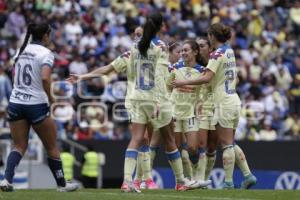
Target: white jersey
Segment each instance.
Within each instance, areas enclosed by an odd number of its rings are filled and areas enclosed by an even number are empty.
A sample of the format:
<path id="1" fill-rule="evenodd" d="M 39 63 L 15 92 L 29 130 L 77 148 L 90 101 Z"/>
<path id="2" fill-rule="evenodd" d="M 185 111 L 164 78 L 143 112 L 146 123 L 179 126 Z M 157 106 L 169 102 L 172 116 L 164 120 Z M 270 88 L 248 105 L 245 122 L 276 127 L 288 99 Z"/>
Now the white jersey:
<path id="1" fill-rule="evenodd" d="M 15 65 L 14 84 L 11 96 L 10 97 L 10 102 L 20 104 L 32 105 L 45 103 L 49 104 L 48 97 L 44 90 L 41 77 L 42 66 L 48 66 L 52 68 L 54 60 L 54 56 L 49 49 L 45 47 L 38 44 L 28 44 L 20 56 L 18 60 Z"/>

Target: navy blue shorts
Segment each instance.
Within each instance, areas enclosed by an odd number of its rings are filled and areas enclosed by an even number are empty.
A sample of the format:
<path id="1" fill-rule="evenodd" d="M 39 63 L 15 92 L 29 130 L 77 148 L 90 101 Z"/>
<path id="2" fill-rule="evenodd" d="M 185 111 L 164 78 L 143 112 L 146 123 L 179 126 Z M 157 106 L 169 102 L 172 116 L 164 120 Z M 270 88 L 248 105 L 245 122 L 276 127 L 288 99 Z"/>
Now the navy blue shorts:
<path id="1" fill-rule="evenodd" d="M 48 117 L 50 113 L 50 109 L 48 105 L 46 104 L 26 105 L 22 104 L 18 104 L 10 102 L 7 109 L 8 117 L 7 116 L 8 121 L 13 122 L 11 121 L 16 121 L 25 119 L 26 120 L 31 124 L 36 124 L 42 121 L 47 117 Z"/>

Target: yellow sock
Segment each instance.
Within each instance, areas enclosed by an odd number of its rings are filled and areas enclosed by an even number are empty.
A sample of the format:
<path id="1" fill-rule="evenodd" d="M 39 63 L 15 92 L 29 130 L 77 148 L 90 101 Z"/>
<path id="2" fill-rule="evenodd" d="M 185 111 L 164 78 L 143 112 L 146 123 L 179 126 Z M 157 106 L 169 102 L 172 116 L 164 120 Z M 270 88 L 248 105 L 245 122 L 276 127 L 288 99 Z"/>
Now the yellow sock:
<path id="1" fill-rule="evenodd" d="M 233 145 L 228 145 L 223 148 L 223 166 L 225 173 L 225 182 L 233 182 L 233 173 L 235 161 L 235 155 L 233 147 Z"/>
<path id="2" fill-rule="evenodd" d="M 213 168 L 215 163 L 216 157 L 216 151 L 212 153 L 208 153 L 207 151 L 206 156 L 207 163 L 206 161 L 205 177 L 205 181 L 206 180 L 208 179 Z"/>
<path id="3" fill-rule="evenodd" d="M 138 154 L 138 151 L 135 149 L 127 149 L 125 154 L 124 169 L 124 181 L 132 182 L 132 179 L 134 171 L 136 166 L 136 162 Z"/>
<path id="4" fill-rule="evenodd" d="M 150 159 L 151 166 L 150 164 L 151 168 L 152 170 L 153 168 L 153 163 L 156 156 L 157 150 L 158 152 L 159 147 L 154 147 L 150 146 L 150 153 L 151 161 Z"/>
<path id="5" fill-rule="evenodd" d="M 205 175 L 207 162 L 206 154 L 204 152 L 202 155 L 201 153 L 199 159 L 198 163 L 198 167 L 197 172 L 198 170 L 198 175 L 197 180 L 203 180 L 205 179 Z"/>
<path id="6" fill-rule="evenodd" d="M 175 175 L 176 183 L 180 183 L 183 182 L 184 177 L 183 172 L 182 161 L 178 149 L 173 150 L 175 151 L 170 152 L 166 152 L 167 157 L 174 174 Z"/>
<path id="7" fill-rule="evenodd" d="M 199 180 L 199 167 L 198 163 L 196 164 L 192 164 L 192 180 Z"/>
<path id="8" fill-rule="evenodd" d="M 251 174 L 251 172 L 248 165 L 245 155 L 241 148 L 236 144 L 234 146 L 235 157 L 235 161 L 238 166 L 242 172 L 244 176 L 245 177 Z"/>
<path id="9" fill-rule="evenodd" d="M 183 172 L 185 177 L 191 179 L 192 177 L 192 165 L 190 160 L 189 157 L 188 151 L 184 149 L 181 150 L 181 155 L 183 168 Z"/>
<path id="10" fill-rule="evenodd" d="M 140 152 L 138 154 L 136 166 L 135 180 L 142 180 L 143 176 L 142 163 L 143 158 L 143 154 L 144 153 Z"/>
<path id="11" fill-rule="evenodd" d="M 149 151 L 143 153 L 142 161 L 141 165 L 143 173 L 143 178 L 146 180 L 152 178 L 152 174 L 151 161 L 151 156 Z"/>

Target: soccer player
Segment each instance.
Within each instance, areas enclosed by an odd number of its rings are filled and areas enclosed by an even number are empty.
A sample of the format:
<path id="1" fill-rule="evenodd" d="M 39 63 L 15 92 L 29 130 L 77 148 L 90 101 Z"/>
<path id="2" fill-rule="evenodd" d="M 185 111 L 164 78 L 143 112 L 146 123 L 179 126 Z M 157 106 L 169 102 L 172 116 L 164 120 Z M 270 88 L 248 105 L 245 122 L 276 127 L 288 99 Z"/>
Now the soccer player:
<path id="1" fill-rule="evenodd" d="M 187 148 L 186 138 L 184 134 L 176 134 L 175 137 L 176 144 L 178 148 L 181 148 L 181 153 L 183 169 L 184 176 L 190 179 L 192 178 L 192 168 L 188 153 Z M 169 72 L 170 72 L 175 69 L 173 68 L 179 67 L 181 66 L 183 62 L 179 61 L 181 54 L 181 47 L 180 43 L 176 42 L 172 42 L 168 45 L 169 59 Z M 153 134 L 151 140 L 150 144 L 151 156 L 151 168 L 152 168 L 154 160 L 158 150 L 161 143 L 161 139 L 160 134 Z M 168 78 L 168 76 L 165 77 Z"/>
<path id="2" fill-rule="evenodd" d="M 183 175 L 182 163 L 180 155 L 175 143 L 171 123 L 172 117 L 169 108 L 170 104 L 163 104 L 162 102 L 167 101 L 164 75 L 168 69 L 167 68 L 168 61 L 165 52 L 165 47 L 154 45 L 151 41 L 160 30 L 162 26 L 163 19 L 160 13 L 152 12 L 147 18 L 143 28 L 143 34 L 141 40 L 129 51 L 125 53 L 110 64 L 106 66 L 97 69 L 85 75 L 72 75 L 68 80 L 73 82 L 79 79 L 85 79 L 99 75 L 108 73 L 112 71 L 121 72 L 127 71 L 127 77 L 134 80 L 134 89 L 130 97 L 133 106 L 131 114 L 132 130 L 132 137 L 125 154 L 124 171 L 124 181 L 122 185 L 121 190 L 125 192 L 140 192 L 140 190 L 134 186 L 132 178 L 136 165 L 137 155 L 143 139 L 147 123 L 150 122 L 155 130 L 159 130 L 165 145 L 165 150 L 176 179 L 176 190 L 182 191 L 210 184 L 209 182 L 199 182 L 186 180 Z"/>
<path id="3" fill-rule="evenodd" d="M 171 98 L 173 102 L 173 116 L 175 124 L 175 132 L 177 139 L 182 142 L 181 134 L 185 134 L 189 154 L 189 158 L 192 164 L 193 172 L 193 180 L 198 178 L 199 157 L 199 153 L 198 148 L 199 146 L 198 121 L 195 116 L 195 108 L 196 102 L 198 98 L 199 87 L 194 85 L 187 85 L 173 89 L 172 93 Z M 171 83 L 174 79 L 181 80 L 192 79 L 198 77 L 203 70 L 201 66 L 197 63 L 199 56 L 199 46 L 195 40 L 186 40 L 183 45 L 182 52 L 183 63 L 182 66 L 174 68 L 170 75 L 169 81 L 168 82 L 171 87 Z"/>
<path id="4" fill-rule="evenodd" d="M 212 120 L 214 109 L 212 89 L 210 83 L 202 85 L 199 93 L 200 97 L 198 104 L 197 102 L 196 110 L 198 111 L 197 116 L 199 120 L 199 134 L 200 138 L 199 149 L 200 156 L 199 161 L 199 180 L 207 180 L 214 165 L 216 158 L 216 150 L 218 142 L 218 138 L 216 134 L 215 128 L 212 124 Z M 202 66 L 206 67 L 209 59 L 209 55 L 212 50 L 211 46 L 207 38 L 201 38 L 197 40 L 199 46 L 200 62 L 199 62 Z"/>
<path id="5" fill-rule="evenodd" d="M 175 137 L 176 144 L 178 148 L 180 148 L 181 153 L 182 161 L 184 176 L 187 178 L 192 179 L 192 167 L 191 162 L 189 158 L 188 147 L 186 139 L 186 136 L 183 134 L 176 134 Z M 182 47 L 181 46 L 178 42 L 175 42 L 169 46 L 169 63 L 170 61 L 169 67 L 169 71 L 171 72 L 173 68 L 180 67 L 184 63 L 181 58 L 180 60 Z"/>
<path id="6" fill-rule="evenodd" d="M 135 173 L 134 184 L 136 188 L 140 189 L 142 181 L 144 181 L 144 189 L 158 189 L 158 187 L 152 178 L 151 156 L 149 145 L 149 142 L 153 134 L 153 128 L 149 122 L 147 126 L 142 143 L 142 146 L 140 147 L 137 159 L 136 171 Z M 125 100 L 125 106 L 130 116 L 131 109 L 132 107 L 130 99 L 131 91 L 135 88 L 132 88 L 132 82 L 130 85 L 128 84 L 126 97 Z M 139 26 L 135 30 L 134 35 L 135 33 L 135 42 L 138 42 L 141 38 L 143 34 L 143 28 Z M 154 41 L 156 45 L 158 45 L 156 41 L 152 40 L 153 43 Z"/>
<path id="7" fill-rule="evenodd" d="M 29 24 L 27 30 L 26 36 L 24 41 L 15 60 L 15 68 L 14 85 L 12 93 L 10 97 L 8 108 L 8 118 L 10 126 L 11 134 L 14 146 L 7 159 L 7 165 L 5 171 L 4 179 L 0 184 L 1 191 L 13 191 L 13 179 L 15 170 L 27 149 L 30 127 L 33 128 L 40 138 L 47 152 L 48 158 L 48 164 L 58 186 L 58 191 L 65 192 L 75 191 L 79 186 L 74 183 L 66 183 L 60 158 L 60 153 L 56 144 L 56 129 L 54 121 L 49 116 L 50 111 L 49 106 L 54 102 L 50 93 L 51 80 L 50 77 L 54 61 L 54 57 L 50 50 L 46 47 L 50 40 L 50 35 L 51 29 L 49 24 Z M 33 42 L 27 44 L 31 36 Z"/>
<path id="8" fill-rule="evenodd" d="M 230 189 L 234 188 L 233 179 L 233 173 L 235 161 L 234 142 L 234 130 L 237 126 L 239 118 L 241 106 L 241 102 L 235 90 L 237 78 L 237 71 L 234 52 L 233 50 L 227 42 L 231 37 L 231 32 L 230 28 L 220 23 L 216 23 L 211 25 L 208 30 L 208 36 L 213 48 L 216 50 L 210 54 L 210 57 L 205 74 L 199 78 L 192 80 L 175 80 L 173 83 L 174 87 L 179 87 L 185 85 L 194 85 L 210 83 L 212 87 L 215 108 L 212 125 L 215 125 L 219 141 L 223 150 L 223 165 L 225 172 L 225 181 L 223 184 L 223 189 Z"/>
<path id="9" fill-rule="evenodd" d="M 207 147 L 206 158 L 206 165 L 205 162 L 205 156 L 200 156 L 201 170 L 205 171 L 205 180 L 207 180 L 214 165 L 216 158 L 216 149 L 218 144 L 218 140 L 215 129 L 215 126 L 212 125 L 212 119 L 214 107 L 213 100 L 212 90 L 210 85 L 204 84 L 204 88 L 201 91 L 202 100 L 199 126 L 200 128 L 200 148 L 203 148 L 203 152 Z M 252 174 L 250 170 L 244 153 L 238 145 L 234 143 L 235 162 L 238 166 L 242 172 L 244 176 L 244 180 L 241 185 L 241 189 L 247 189 L 256 184 L 256 177 Z M 198 41 L 200 53 L 201 63 L 205 67 L 208 63 L 209 59 L 209 55 L 212 50 L 209 40 L 206 38 L 200 38 Z M 204 162 L 201 162 L 201 159 L 204 159 Z"/>

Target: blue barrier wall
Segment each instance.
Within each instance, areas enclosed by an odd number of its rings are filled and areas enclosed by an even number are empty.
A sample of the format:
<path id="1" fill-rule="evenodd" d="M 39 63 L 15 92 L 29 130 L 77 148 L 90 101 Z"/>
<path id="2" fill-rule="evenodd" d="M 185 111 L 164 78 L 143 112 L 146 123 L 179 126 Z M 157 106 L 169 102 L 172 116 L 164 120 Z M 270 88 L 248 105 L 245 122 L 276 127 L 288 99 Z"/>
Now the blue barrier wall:
<path id="1" fill-rule="evenodd" d="M 299 157 L 300 147 L 300 141 L 285 141 L 263 142 L 256 142 L 244 141 L 238 143 L 245 153 L 250 167 L 258 178 L 259 181 L 256 187 L 263 189 L 274 189 L 278 180 L 282 182 L 277 188 L 290 189 L 300 188 L 299 183 L 300 161 Z M 123 170 L 124 154 L 129 141 L 84 141 L 80 144 L 86 145 L 88 144 L 93 146 L 96 151 L 103 152 L 106 156 L 106 163 L 103 169 L 104 187 L 118 187 L 122 184 Z M 162 147 L 161 147 L 154 162 L 154 166 L 162 177 L 168 177 L 161 179 L 164 181 L 175 180 L 167 174 L 172 174 L 167 160 Z M 237 169 L 234 175 L 237 185 L 239 185 L 242 179 L 242 175 Z M 217 156 L 216 168 L 221 168 L 222 166 L 221 154 L 219 150 Z M 174 183 L 166 184 L 166 187 L 173 187 Z M 80 160 L 81 155 L 79 151 L 76 155 Z M 77 170 L 76 175 L 81 174 Z"/>
<path id="2" fill-rule="evenodd" d="M 286 171 L 258 170 L 253 170 L 253 174 L 257 177 L 258 181 L 256 186 L 253 187 L 253 189 L 300 189 L 300 172 Z M 175 188 L 175 181 L 172 170 L 169 168 L 155 168 L 153 173 L 154 179 L 158 184 L 162 188 Z M 212 181 L 212 185 L 208 188 L 218 188 L 223 182 L 225 176 L 224 172 L 222 168 L 215 168 L 212 172 L 210 178 Z M 237 168 L 234 172 L 234 183 L 236 188 L 239 188 L 241 183 L 243 180 L 243 175 Z"/>

